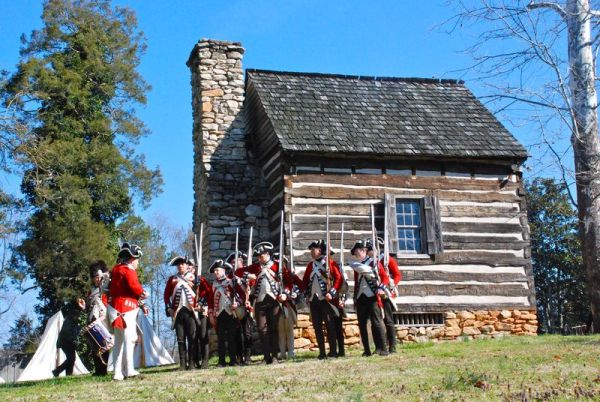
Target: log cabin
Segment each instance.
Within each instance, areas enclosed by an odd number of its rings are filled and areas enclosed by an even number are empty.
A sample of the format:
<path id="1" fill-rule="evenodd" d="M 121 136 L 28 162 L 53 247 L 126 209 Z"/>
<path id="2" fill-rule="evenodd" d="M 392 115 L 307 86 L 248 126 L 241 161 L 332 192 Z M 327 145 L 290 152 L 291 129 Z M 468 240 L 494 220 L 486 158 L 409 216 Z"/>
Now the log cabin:
<path id="1" fill-rule="evenodd" d="M 279 247 L 282 210 L 284 218 L 282 252 L 292 260 L 294 269 L 300 276 L 310 258 L 307 246 L 312 240 L 325 238 L 326 213 L 329 217 L 330 245 L 337 259 L 344 257 L 346 275 L 352 288 L 349 250 L 356 240 L 371 237 L 371 213 L 373 209 L 377 234 L 383 237 L 387 227 L 389 251 L 396 256 L 404 278 L 398 286 L 396 321 L 399 339 L 455 339 L 461 335 L 472 338 L 537 333 L 537 323 L 528 224 L 521 169 L 528 152 L 460 80 L 358 76 L 249 69 L 244 72 L 241 65 L 244 51 L 240 43 L 203 39 L 195 45 L 187 62 L 192 74 L 192 89 L 195 197 L 193 226 L 196 234 L 204 223 L 204 267 L 211 259 L 223 257 L 233 249 L 236 230 L 240 230 L 242 244 L 247 244 L 251 226 L 255 241 L 266 240 Z"/>

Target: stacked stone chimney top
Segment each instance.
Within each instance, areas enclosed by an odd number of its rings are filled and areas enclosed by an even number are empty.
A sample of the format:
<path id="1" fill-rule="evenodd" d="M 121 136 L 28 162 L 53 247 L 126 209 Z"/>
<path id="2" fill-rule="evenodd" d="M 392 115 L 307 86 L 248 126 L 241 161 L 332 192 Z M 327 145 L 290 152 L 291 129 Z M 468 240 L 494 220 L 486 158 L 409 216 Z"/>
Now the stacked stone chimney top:
<path id="1" fill-rule="evenodd" d="M 216 40 L 212 39 L 202 38 L 193 48 L 186 64 L 189 67 L 198 62 L 200 56 L 200 52 L 205 51 L 220 53 L 225 53 L 228 59 L 233 59 L 240 60 L 245 51 L 245 50 L 242 46 L 241 42 L 225 41 Z M 203 54 L 202 59 L 211 58 L 211 55 Z"/>

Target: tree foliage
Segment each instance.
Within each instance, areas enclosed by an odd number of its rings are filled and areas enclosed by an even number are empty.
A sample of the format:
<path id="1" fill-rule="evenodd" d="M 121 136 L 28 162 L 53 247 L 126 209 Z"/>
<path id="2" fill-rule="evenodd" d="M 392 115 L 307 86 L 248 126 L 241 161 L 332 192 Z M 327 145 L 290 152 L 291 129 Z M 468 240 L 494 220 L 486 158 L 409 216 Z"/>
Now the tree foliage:
<path id="1" fill-rule="evenodd" d="M 33 325 L 33 321 L 25 314 L 21 314 L 9 330 L 9 337 L 2 347 L 12 351 L 18 351 L 24 353 L 34 353 L 37 347 L 38 335 Z"/>
<path id="2" fill-rule="evenodd" d="M 542 179 L 538 178 L 527 184 L 528 215 L 531 231 L 532 258 L 537 301 L 538 317 L 541 322 L 540 326 L 544 332 L 556 332 L 567 326 L 574 326 L 586 322 L 589 314 L 589 300 L 586 294 L 585 283 L 585 271 L 583 264 L 580 243 L 577 232 L 578 226 L 577 214 L 571 205 L 564 184 L 560 184 L 552 179 Z"/>
<path id="3" fill-rule="evenodd" d="M 15 261 L 24 272 L 35 279 L 40 290 L 41 303 L 37 309 L 46 318 L 58 310 L 64 300 L 83 293 L 88 283 L 87 265 L 96 259 L 113 260 L 116 249 L 116 225 L 131 215 L 135 199 L 144 207 L 159 190 L 162 182 L 158 169 L 148 169 L 143 156 L 136 154 L 134 147 L 148 131 L 135 114 L 135 105 L 145 103 L 149 87 L 137 71 L 145 46 L 143 34 L 139 32 L 133 12 L 125 8 L 111 7 L 109 0 L 46 0 L 43 9 L 43 27 L 22 38 L 21 57 L 15 72 L 8 77 L 1 93 L 4 108 L 11 108 L 15 123 L 28 129 L 15 152 L 15 160 L 24 173 L 21 188 L 31 214 L 26 226 L 23 240 L 17 248 Z"/>

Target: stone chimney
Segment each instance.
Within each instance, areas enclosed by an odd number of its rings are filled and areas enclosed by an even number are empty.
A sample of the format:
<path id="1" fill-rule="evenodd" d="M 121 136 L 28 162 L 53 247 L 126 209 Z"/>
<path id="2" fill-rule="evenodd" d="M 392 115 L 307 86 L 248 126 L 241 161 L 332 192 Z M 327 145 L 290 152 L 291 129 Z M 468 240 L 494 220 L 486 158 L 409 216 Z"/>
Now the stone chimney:
<path id="1" fill-rule="evenodd" d="M 236 227 L 240 230 L 239 250 L 246 252 L 250 227 L 254 227 L 253 241 L 254 245 L 267 235 L 267 214 L 268 200 L 260 169 L 246 145 L 246 115 L 243 107 L 245 88 L 242 66 L 243 48 L 239 42 L 233 42 L 202 39 L 195 45 L 187 62 L 191 72 L 193 120 L 194 168 L 194 189 L 193 228 L 195 233 L 199 234 L 200 222 L 204 222 L 203 257 L 203 271 L 207 271 L 209 263 L 218 258 L 224 258 L 235 249 L 235 239 Z"/>

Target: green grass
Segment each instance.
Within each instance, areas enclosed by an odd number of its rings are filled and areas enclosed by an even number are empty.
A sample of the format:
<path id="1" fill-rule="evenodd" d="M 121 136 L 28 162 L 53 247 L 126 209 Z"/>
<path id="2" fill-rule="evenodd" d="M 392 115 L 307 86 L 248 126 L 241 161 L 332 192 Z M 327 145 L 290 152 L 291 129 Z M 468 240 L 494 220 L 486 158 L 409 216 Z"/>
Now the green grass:
<path id="1" fill-rule="evenodd" d="M 460 342 L 411 344 L 400 347 L 397 354 L 386 357 L 360 357 L 361 350 L 351 350 L 348 358 L 317 361 L 315 353 L 302 354 L 296 361 L 266 366 L 256 362 L 248 367 L 232 367 L 180 372 L 173 367 L 146 369 L 141 377 L 121 382 L 112 382 L 110 377 L 100 378 L 88 376 L 65 378 L 34 383 L 0 386 L 0 400 L 54 401 L 59 400 L 145 400 L 176 401 L 199 400 L 233 400 L 248 401 L 271 400 L 363 401 L 386 400 L 433 401 L 494 400 L 501 401 L 568 400 L 581 399 L 600 400 L 600 336 L 580 337 L 541 336 L 537 337 L 515 337 L 492 340 Z"/>

